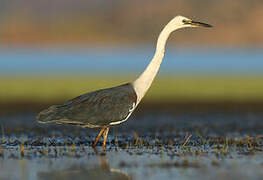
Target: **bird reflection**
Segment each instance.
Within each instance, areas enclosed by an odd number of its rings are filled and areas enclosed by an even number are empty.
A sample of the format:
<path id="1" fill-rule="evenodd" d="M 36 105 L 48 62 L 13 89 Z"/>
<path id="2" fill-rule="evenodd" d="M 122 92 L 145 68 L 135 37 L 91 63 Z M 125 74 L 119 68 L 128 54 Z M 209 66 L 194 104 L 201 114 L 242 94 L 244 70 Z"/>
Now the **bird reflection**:
<path id="1" fill-rule="evenodd" d="M 95 150 L 97 158 L 98 158 L 99 162 L 99 166 L 97 167 L 92 168 L 88 169 L 84 167 L 78 168 L 80 167 L 72 167 L 68 169 L 48 172 L 39 172 L 38 175 L 38 179 L 41 180 L 47 179 L 52 180 L 65 180 L 80 179 L 99 180 L 97 179 L 110 180 L 129 180 L 133 179 L 127 174 L 118 169 L 116 169 L 110 168 L 106 155 L 107 154 L 100 154 Z"/>

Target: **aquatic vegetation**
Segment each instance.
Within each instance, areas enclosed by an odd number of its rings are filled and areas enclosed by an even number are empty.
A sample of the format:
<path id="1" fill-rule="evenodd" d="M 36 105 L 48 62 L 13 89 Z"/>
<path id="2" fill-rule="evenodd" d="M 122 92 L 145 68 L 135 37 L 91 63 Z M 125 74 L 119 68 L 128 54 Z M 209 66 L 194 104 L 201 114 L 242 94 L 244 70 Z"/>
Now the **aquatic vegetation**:
<path id="1" fill-rule="evenodd" d="M 66 171 L 73 162 L 79 171 L 82 172 L 79 167 L 83 167 L 87 170 L 97 166 L 97 156 L 102 156 L 109 159 L 109 165 L 117 169 L 123 170 L 136 177 L 151 177 L 161 172 L 168 176 L 170 170 L 172 175 L 178 175 L 183 178 L 190 175 L 188 169 L 195 172 L 197 177 L 201 177 L 205 174 L 199 173 L 204 171 L 208 174 L 221 172 L 221 171 L 229 173 L 234 169 L 237 174 L 243 173 L 252 168 L 254 173 L 253 177 L 260 177 L 262 169 L 262 162 L 261 158 L 263 154 L 262 114 L 236 114 L 232 115 L 226 113 L 225 116 L 214 113 L 208 116 L 203 115 L 183 116 L 176 115 L 176 118 L 169 118 L 165 116 L 135 117 L 135 119 L 124 124 L 119 127 L 114 131 L 110 132 L 106 152 L 102 148 L 102 142 L 99 142 L 96 151 L 91 146 L 96 135 L 96 131 L 73 127 L 66 127 L 57 125 L 43 126 L 34 123 L 34 116 L 27 116 L 22 124 L 17 123 L 17 119 L 7 118 L 0 119 L 3 124 L 2 129 L 0 147 L 0 158 L 5 163 L 20 161 L 26 162 L 42 172 L 42 166 L 46 167 L 44 174 L 58 170 Z M 142 169 L 146 174 L 141 173 L 138 169 Z M 0 169 L 0 177 L 4 170 Z M 20 163 L 13 165 L 18 167 Z M 179 170 L 187 170 L 183 173 Z M 42 162 L 39 164 L 33 164 L 37 162 Z"/>

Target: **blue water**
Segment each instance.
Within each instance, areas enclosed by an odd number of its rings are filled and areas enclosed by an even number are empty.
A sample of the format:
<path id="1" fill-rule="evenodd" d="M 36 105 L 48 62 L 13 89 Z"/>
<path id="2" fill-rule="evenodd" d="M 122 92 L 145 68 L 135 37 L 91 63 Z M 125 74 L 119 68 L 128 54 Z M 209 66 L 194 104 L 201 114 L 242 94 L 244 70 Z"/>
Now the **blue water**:
<path id="1" fill-rule="evenodd" d="M 152 58 L 154 51 L 154 47 L 146 47 L 142 46 L 134 47 L 111 47 L 107 48 L 75 47 L 56 47 L 44 48 L 34 47 L 0 46 L 0 75 L 23 75 L 66 74 L 84 74 L 88 73 L 99 74 L 103 73 L 112 74 L 135 74 L 142 71 Z M 263 53 L 261 49 L 257 48 L 245 48 L 241 49 L 227 48 L 193 48 L 179 48 L 174 47 L 166 49 L 166 55 L 160 71 L 166 73 L 189 74 L 220 74 L 233 74 L 246 75 L 263 74 Z"/>

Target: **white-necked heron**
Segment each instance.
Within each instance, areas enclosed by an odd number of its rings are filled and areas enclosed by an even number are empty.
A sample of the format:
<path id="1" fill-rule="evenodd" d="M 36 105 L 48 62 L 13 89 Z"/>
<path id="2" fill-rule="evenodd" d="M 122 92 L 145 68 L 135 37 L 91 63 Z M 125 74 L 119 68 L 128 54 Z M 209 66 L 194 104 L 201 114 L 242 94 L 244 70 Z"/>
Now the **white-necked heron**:
<path id="1" fill-rule="evenodd" d="M 109 127 L 113 125 L 119 124 L 127 120 L 141 100 L 151 85 L 158 71 L 164 56 L 165 49 L 165 45 L 170 33 L 178 29 L 189 27 L 212 27 L 211 25 L 195 21 L 182 16 L 176 16 L 166 25 L 159 35 L 155 53 L 150 63 L 144 71 L 135 81 L 115 87 L 99 90 L 81 95 L 60 105 L 54 105 L 45 110 L 41 111 L 37 117 L 37 121 L 43 123 L 53 122 L 59 124 L 69 124 L 92 128 L 101 128 L 99 133 L 93 144 L 94 148 L 102 134 L 104 138 L 103 146 L 105 149 Z"/>

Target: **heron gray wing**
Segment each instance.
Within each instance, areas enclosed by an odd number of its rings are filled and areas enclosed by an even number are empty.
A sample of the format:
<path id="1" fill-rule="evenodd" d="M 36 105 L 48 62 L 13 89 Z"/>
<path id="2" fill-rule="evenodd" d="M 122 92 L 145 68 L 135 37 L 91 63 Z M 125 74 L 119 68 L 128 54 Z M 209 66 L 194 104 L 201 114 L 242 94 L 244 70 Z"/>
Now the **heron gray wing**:
<path id="1" fill-rule="evenodd" d="M 137 98 L 136 93 L 131 84 L 125 84 L 120 86 L 115 87 L 96 91 L 84 94 L 78 97 L 68 101 L 61 105 L 53 106 L 49 108 L 53 109 L 49 117 L 49 121 L 54 121 L 63 120 L 63 124 L 64 123 L 74 124 L 72 123 L 83 125 L 88 124 L 96 126 L 100 126 L 107 125 L 121 121 L 125 120 L 131 113 L 136 104 Z"/>

